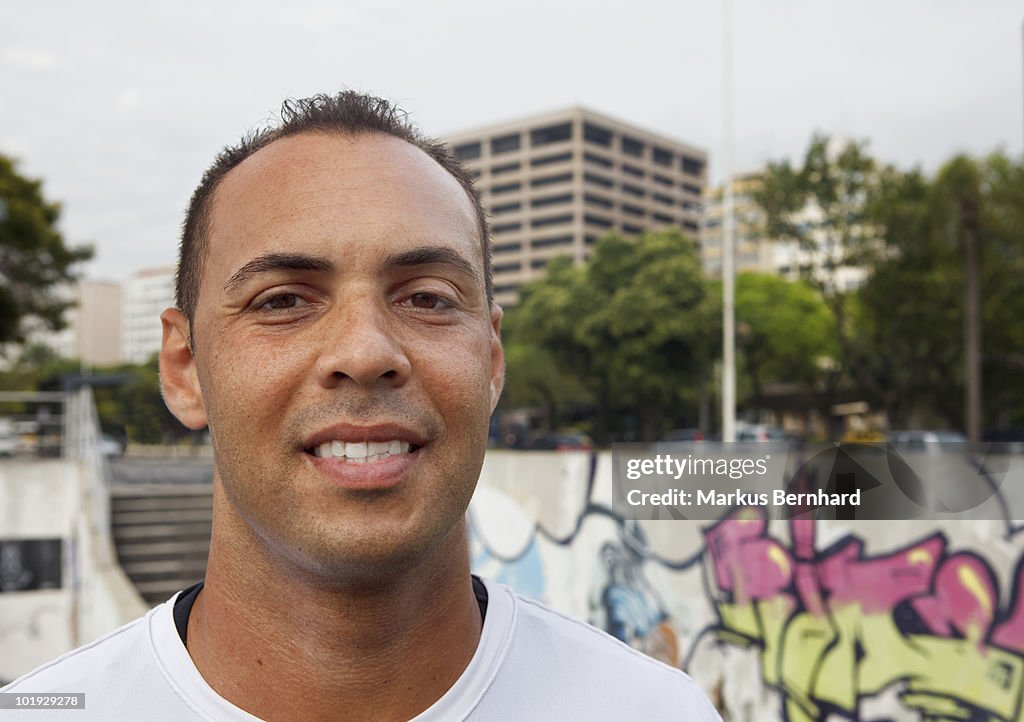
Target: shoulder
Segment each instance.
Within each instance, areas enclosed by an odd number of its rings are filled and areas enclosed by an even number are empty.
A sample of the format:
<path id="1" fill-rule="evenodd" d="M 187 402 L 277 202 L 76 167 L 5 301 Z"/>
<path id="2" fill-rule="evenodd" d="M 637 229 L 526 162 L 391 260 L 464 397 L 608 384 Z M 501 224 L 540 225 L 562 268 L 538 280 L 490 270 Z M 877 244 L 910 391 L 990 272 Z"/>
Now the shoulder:
<path id="1" fill-rule="evenodd" d="M 114 680 L 124 683 L 139 673 L 140 664 L 149 656 L 148 633 L 148 618 L 157 611 L 153 609 L 147 614 L 90 643 L 69 652 L 21 676 L 3 688 L 3 692 L 86 692 L 98 690 L 110 684 Z"/>
<path id="2" fill-rule="evenodd" d="M 720 719 L 703 691 L 690 677 L 680 670 L 661 663 L 589 624 L 552 609 L 542 603 L 519 595 L 504 585 L 488 582 L 488 590 L 512 595 L 515 612 L 515 630 L 506 662 L 514 667 L 520 667 L 518 673 L 545 679 L 557 683 L 556 693 L 565 696 L 579 695 L 577 702 L 608 711 L 622 705 L 622 713 L 649 719 L 672 719 L 683 711 L 685 719 L 715 721 Z"/>

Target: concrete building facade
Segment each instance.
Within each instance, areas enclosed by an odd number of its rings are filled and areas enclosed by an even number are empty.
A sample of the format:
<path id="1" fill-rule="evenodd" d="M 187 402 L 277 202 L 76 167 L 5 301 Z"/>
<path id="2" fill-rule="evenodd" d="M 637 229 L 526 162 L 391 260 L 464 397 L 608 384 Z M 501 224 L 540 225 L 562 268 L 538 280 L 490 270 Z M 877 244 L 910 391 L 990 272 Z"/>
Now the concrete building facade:
<path id="1" fill-rule="evenodd" d="M 577 263 L 585 261 L 598 237 L 613 231 L 629 236 L 659 227 L 678 226 L 697 240 L 700 226 L 701 201 L 707 177 L 707 153 L 701 149 L 580 107 L 576 107 L 449 135 L 444 139 L 472 171 L 491 219 L 495 300 L 505 306 L 514 305 L 518 286 L 540 276 L 550 259 L 567 254 Z"/>
<path id="2" fill-rule="evenodd" d="M 174 306 L 174 282 L 175 270 L 173 266 L 139 270 L 123 284 L 123 338 L 122 357 L 126 362 L 143 363 L 160 350 L 162 334 L 160 315 L 166 308 Z"/>
<path id="3" fill-rule="evenodd" d="M 734 265 L 736 272 L 774 273 L 791 280 L 810 276 L 824 288 L 842 292 L 852 291 L 864 282 L 867 272 L 865 268 L 845 265 L 840 249 L 825 231 L 821 211 L 815 207 L 808 206 L 799 215 L 799 220 L 808 227 L 818 248 L 805 250 L 795 241 L 772 238 L 765 234 L 766 216 L 753 197 L 760 183 L 759 171 L 735 175 L 732 182 L 734 202 Z M 722 247 L 724 236 L 724 184 L 705 190 L 700 238 L 702 262 L 705 273 L 710 277 L 720 277 L 722 270 Z"/>

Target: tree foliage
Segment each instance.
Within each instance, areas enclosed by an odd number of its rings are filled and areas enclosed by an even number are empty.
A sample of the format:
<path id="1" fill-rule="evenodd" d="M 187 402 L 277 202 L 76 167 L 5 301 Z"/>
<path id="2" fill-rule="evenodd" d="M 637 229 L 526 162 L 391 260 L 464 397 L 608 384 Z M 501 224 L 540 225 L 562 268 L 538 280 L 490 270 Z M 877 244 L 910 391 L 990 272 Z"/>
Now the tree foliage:
<path id="1" fill-rule="evenodd" d="M 60 204 L 44 199 L 41 181 L 26 178 L 19 174 L 13 160 L 0 154 L 0 345 L 25 341 L 28 320 L 33 319 L 44 327 L 58 329 L 64 325 L 63 314 L 73 303 L 61 290 L 76 279 L 75 266 L 92 257 L 93 250 L 87 246 L 68 247 L 57 227 L 60 214 Z"/>
<path id="2" fill-rule="evenodd" d="M 675 230 L 650 232 L 633 239 L 610 234 L 599 240 L 587 265 L 575 268 L 567 258 L 553 260 L 543 278 L 520 289 L 520 303 L 507 314 L 506 340 L 509 345 L 526 344 L 543 349 L 561 372 L 573 374 L 597 409 L 596 438 L 603 442 L 611 432 L 622 432 L 627 418 L 637 419 L 642 435 L 649 438 L 659 433 L 662 420 L 678 417 L 681 409 L 693 406 L 695 389 L 707 373 L 717 340 L 717 317 L 713 316 L 714 303 L 707 299 L 698 255 L 694 242 Z M 513 356 L 509 368 L 510 377 L 521 373 Z"/>
<path id="3" fill-rule="evenodd" d="M 1000 153 L 979 160 L 961 156 L 951 159 L 930 179 L 917 172 L 889 172 L 880 186 L 872 209 L 878 227 L 884 230 L 885 246 L 858 298 L 863 311 L 858 318 L 858 368 L 862 369 L 861 381 L 877 392 L 895 425 L 905 423 L 912 408 L 923 405 L 935 411 L 948 426 L 963 427 L 965 269 L 962 245 L 964 203 L 977 209 L 976 239 L 980 257 L 982 368 L 985 425 L 990 427 L 1024 423 L 1024 354 L 1024 204 L 1024 166 Z"/>
<path id="4" fill-rule="evenodd" d="M 823 299 L 819 290 L 807 281 L 791 282 L 777 275 L 745 273 L 737 277 L 735 302 L 737 329 L 737 348 L 745 376 L 751 387 L 751 406 L 760 407 L 765 384 L 769 382 L 797 383 L 813 393 L 817 388 L 827 361 L 835 360 L 838 350 L 833 331 L 835 322 L 832 312 Z"/>
<path id="5" fill-rule="evenodd" d="M 977 209 L 976 231 L 980 262 L 984 397 L 986 426 L 1024 422 L 1024 385 L 1020 380 L 1024 362 L 1024 222 L 1024 167 L 999 152 L 981 160 L 961 156 L 952 159 L 931 177 L 915 169 L 903 171 L 870 158 L 863 143 L 838 144 L 823 135 L 815 135 L 798 167 L 786 161 L 769 164 L 755 198 L 766 212 L 768 236 L 797 242 L 818 261 L 804 269 L 806 278 L 820 289 L 833 315 L 836 350 L 842 373 L 833 377 L 836 384 L 852 385 L 887 412 L 892 426 L 906 426 L 914 410 L 933 412 L 945 426 L 964 428 L 964 298 L 963 209 Z M 867 268 L 866 283 L 853 292 L 837 283 L 837 271 L 844 266 Z"/>

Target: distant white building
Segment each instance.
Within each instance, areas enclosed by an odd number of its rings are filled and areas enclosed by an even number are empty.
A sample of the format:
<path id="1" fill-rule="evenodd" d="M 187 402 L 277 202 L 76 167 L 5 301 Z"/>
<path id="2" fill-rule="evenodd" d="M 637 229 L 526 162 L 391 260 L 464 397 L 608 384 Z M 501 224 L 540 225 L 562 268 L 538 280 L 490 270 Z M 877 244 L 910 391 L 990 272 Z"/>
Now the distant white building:
<path id="1" fill-rule="evenodd" d="M 764 236 L 765 214 L 754 199 L 754 194 L 760 183 L 760 171 L 736 175 L 732 182 L 734 201 L 734 260 L 736 272 L 774 273 L 791 280 L 811 276 L 824 288 L 841 292 L 852 291 L 862 284 L 866 276 L 866 268 L 844 265 L 841 250 L 825 233 L 821 211 L 815 207 L 809 207 L 800 212 L 801 221 L 809 227 L 818 247 L 812 250 L 801 248 L 797 242 Z M 701 249 L 704 272 L 708 277 L 720 277 L 722 269 L 722 246 L 724 234 L 724 185 L 706 189 L 704 196 L 704 211 L 701 232 Z"/>
<path id="2" fill-rule="evenodd" d="M 160 315 L 166 308 L 175 306 L 174 280 L 175 270 L 172 266 L 137 271 L 123 286 L 123 335 L 122 360 L 134 363 L 143 363 L 160 350 L 162 333 Z"/>
<path id="3" fill-rule="evenodd" d="M 115 282 L 84 280 L 74 286 L 62 289 L 60 293 L 74 304 L 64 313 L 65 328 L 56 332 L 43 328 L 37 323 L 29 322 L 28 343 L 50 347 L 60 358 L 79 359 L 83 366 L 95 367 L 117 365 L 121 360 L 122 332 L 121 309 L 121 285 Z"/>

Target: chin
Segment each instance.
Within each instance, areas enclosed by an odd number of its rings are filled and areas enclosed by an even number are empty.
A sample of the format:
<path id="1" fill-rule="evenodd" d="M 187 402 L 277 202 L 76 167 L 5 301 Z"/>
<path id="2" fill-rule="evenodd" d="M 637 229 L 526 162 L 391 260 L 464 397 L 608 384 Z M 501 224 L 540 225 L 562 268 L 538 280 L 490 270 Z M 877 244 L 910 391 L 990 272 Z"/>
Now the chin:
<path id="1" fill-rule="evenodd" d="M 326 588 L 375 587 L 390 584 L 408 572 L 418 569 L 429 571 L 454 562 L 457 554 L 465 555 L 468 562 L 465 526 L 461 516 L 457 523 L 447 530 L 389 530 L 376 527 L 359 529 L 366 534 L 353 533 L 353 529 L 326 531 L 311 537 L 307 532 L 304 539 L 297 539 L 282 545 L 287 562 L 307 574 L 316 585 Z"/>

